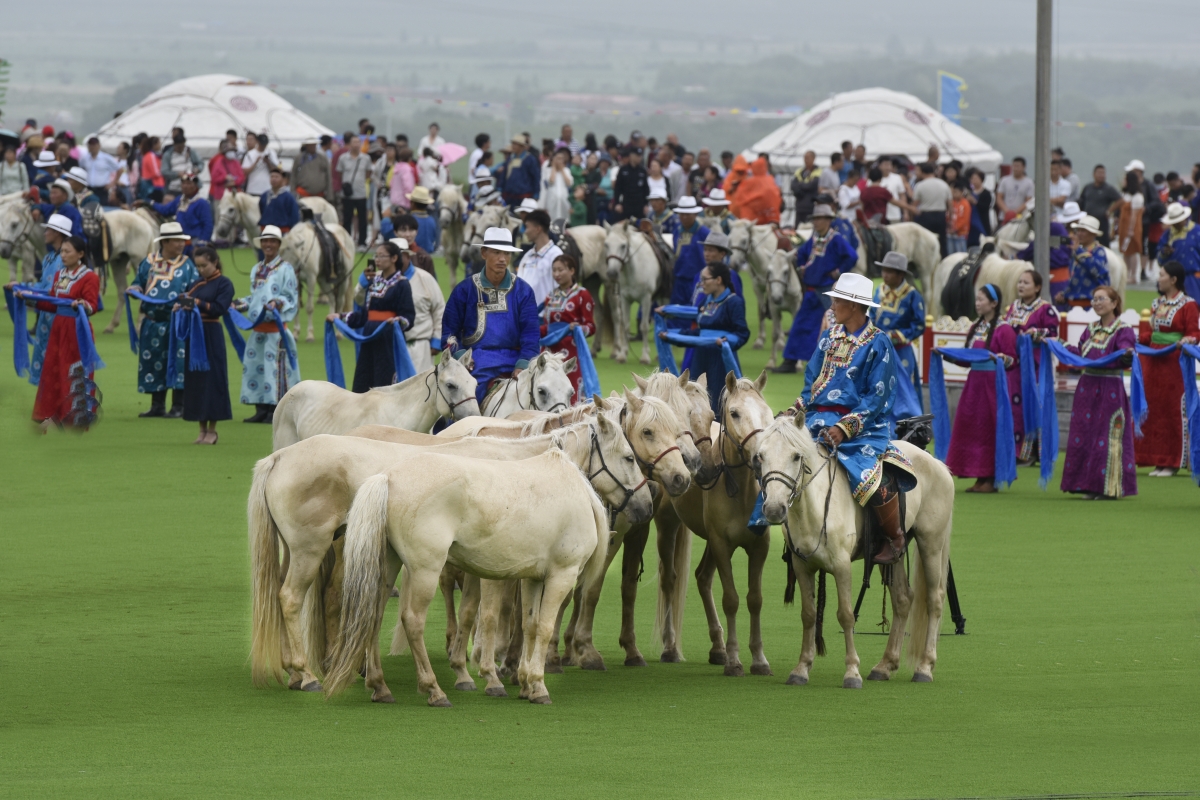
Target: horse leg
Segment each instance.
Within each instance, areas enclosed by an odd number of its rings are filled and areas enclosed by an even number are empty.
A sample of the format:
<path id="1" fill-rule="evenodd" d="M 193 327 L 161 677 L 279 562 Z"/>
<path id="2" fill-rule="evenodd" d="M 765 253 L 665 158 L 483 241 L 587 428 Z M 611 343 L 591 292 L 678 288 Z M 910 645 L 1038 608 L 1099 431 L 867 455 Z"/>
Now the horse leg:
<path id="1" fill-rule="evenodd" d="M 862 678 L 859 672 L 859 658 L 854 643 L 854 624 L 852 586 L 852 575 L 849 559 L 834 565 L 830 571 L 834 577 L 838 600 L 837 617 L 843 631 L 846 646 L 845 671 L 843 681 L 843 688 L 854 689 L 862 689 Z"/>
<path id="2" fill-rule="evenodd" d="M 772 302 L 770 305 L 770 318 L 772 326 L 771 335 L 771 344 L 770 355 L 767 366 L 772 367 L 776 365 L 776 359 L 780 344 L 779 339 L 780 339 L 782 319 L 782 310 L 780 306 Z"/>
<path id="3" fill-rule="evenodd" d="M 317 277 L 315 271 L 311 271 L 307 279 L 308 289 L 308 293 L 306 306 L 307 318 L 307 328 L 305 342 L 311 342 L 315 341 L 313 319 L 315 311 L 315 303 L 317 288 Z M 336 303 L 336 293 L 334 302 Z"/>
<path id="4" fill-rule="evenodd" d="M 104 328 L 103 333 L 112 333 L 119 327 L 125 306 L 128 301 L 126 293 L 127 288 L 126 259 L 122 258 L 115 258 L 108 264 L 117 288 L 117 301 L 113 316 L 109 324 Z"/>
<path id="5" fill-rule="evenodd" d="M 279 592 L 279 597 L 289 646 L 284 651 L 284 666 L 290 674 L 289 688 L 315 692 L 322 691 L 322 686 L 308 665 L 301 617 L 304 599 L 309 590 L 320 591 L 321 587 L 312 587 L 325 555 L 325 551 L 317 552 L 291 552 L 287 573 Z"/>
<path id="6" fill-rule="evenodd" d="M 560 666 L 574 666 L 578 664 L 575 648 L 575 632 L 579 622 L 580 610 L 582 603 L 582 587 L 576 587 L 573 595 L 572 612 L 563 637 L 564 647 L 564 652 L 560 662 Z"/>
<path id="7" fill-rule="evenodd" d="M 545 665 L 545 672 L 551 674 L 561 674 L 563 670 L 562 659 L 558 649 L 560 632 L 562 627 L 562 622 L 568 602 L 570 602 L 570 598 L 566 598 L 563 602 L 557 612 L 555 623 L 547 647 Z M 575 603 L 575 608 L 579 607 Z"/>
<path id="8" fill-rule="evenodd" d="M 476 687 L 466 667 L 468 638 L 474 630 L 481 602 L 481 580 L 476 576 L 464 574 L 460 607 L 455 636 L 449 654 L 450 665 L 456 676 L 456 690 L 473 691 Z M 478 636 L 475 643 L 476 647 L 483 647 Z M 480 658 L 478 662 L 481 666 L 484 660 Z M 494 658 L 492 664 L 494 668 Z"/>
<path id="9" fill-rule="evenodd" d="M 446 649 L 448 656 L 452 650 L 454 641 L 458 630 L 455 606 L 455 598 L 456 572 L 455 568 L 447 564 L 443 569 L 439 577 L 439 587 L 443 597 L 446 615 L 446 626 L 445 637 Z"/>
<path id="10" fill-rule="evenodd" d="M 760 536 L 747 550 L 748 556 L 748 577 L 747 606 L 750 618 L 750 647 L 752 658 L 751 675 L 773 675 L 763 650 L 761 623 L 761 611 L 763 602 L 762 583 L 763 569 L 769 553 L 770 546 L 769 535 Z"/>
<path id="11" fill-rule="evenodd" d="M 692 536 L 673 511 L 673 507 L 669 507 L 655 517 L 659 563 L 659 601 L 662 607 L 656 614 L 656 622 L 659 622 L 662 647 L 660 661 L 664 663 L 680 663 L 683 659 L 680 651 L 678 631 L 674 628 L 675 616 L 672 608 L 679 582 L 683 577 L 677 573 L 675 561 L 676 549 L 687 544 L 679 541 L 680 536 Z"/>
<path id="12" fill-rule="evenodd" d="M 764 347 L 766 331 L 766 321 L 770 309 L 769 297 L 757 277 L 752 274 L 751 278 L 757 302 L 758 326 L 758 332 L 752 346 L 756 350 L 760 350 Z"/>
<path id="13" fill-rule="evenodd" d="M 601 654 L 595 649 L 592 634 L 595 610 L 602 589 L 604 576 L 615 555 L 615 551 L 610 551 L 605 554 L 605 569 L 594 583 L 582 586 L 577 594 L 579 613 L 579 617 L 574 630 L 574 645 L 580 667 L 586 670 L 604 671 L 606 668 Z"/>
<path id="14" fill-rule="evenodd" d="M 901 650 L 913 597 L 913 593 L 908 583 L 907 576 L 902 568 L 893 568 L 892 579 L 886 588 L 890 592 L 893 606 L 893 619 L 884 653 L 879 663 L 869 673 L 868 680 L 881 681 L 888 680 L 894 671 L 899 668 Z"/>
<path id="15" fill-rule="evenodd" d="M 523 614 L 522 584 L 519 580 L 510 581 L 513 587 L 512 616 L 513 626 L 508 640 L 504 666 L 505 674 L 511 675 L 514 686 L 519 684 L 519 669 L 521 656 L 525 645 L 524 638 L 525 618 Z"/>
<path id="16" fill-rule="evenodd" d="M 725 660 L 724 675 L 734 677 L 741 677 L 745 674 L 740 659 L 736 630 L 737 618 L 740 602 L 733 576 L 730 548 L 724 540 L 714 536 L 709 542 L 714 565 L 722 584 L 722 606 L 726 619 Z"/>
<path id="17" fill-rule="evenodd" d="M 649 524 L 645 523 L 630 527 L 623 540 L 621 596 L 622 600 L 622 617 L 619 644 L 626 652 L 624 666 L 646 666 L 646 661 L 637 647 L 634 615 L 638 582 L 641 573 L 644 550 L 648 539 Z"/>
<path id="18" fill-rule="evenodd" d="M 519 699 L 530 699 L 530 661 L 534 648 L 534 639 L 536 635 L 536 622 L 539 616 L 540 602 L 545 582 L 535 579 L 520 579 L 519 584 L 519 593 L 521 600 L 517 617 L 523 622 L 520 634 L 520 653 L 515 672 L 515 682 L 520 688 L 518 695 Z"/>
<path id="19" fill-rule="evenodd" d="M 578 570 L 567 569 L 550 573 L 541 586 L 540 598 L 536 604 L 537 612 L 528 622 L 528 627 L 532 629 L 533 636 L 526 638 L 533 643 L 526 665 L 526 678 L 527 696 L 532 704 L 551 704 L 549 693 L 544 681 L 544 672 L 545 652 L 557 611 L 570 593 L 577 579 Z"/>
<path id="20" fill-rule="evenodd" d="M 508 591 L 507 581 L 480 580 L 479 585 L 480 598 L 478 606 L 479 612 L 479 626 L 478 641 L 482 650 L 479 665 L 480 676 L 486 680 L 485 694 L 492 697 L 508 697 L 503 682 L 499 677 L 494 654 L 496 646 L 502 607 L 505 602 Z M 470 680 L 470 688 L 461 682 L 456 688 L 473 691 L 475 684 Z"/>
<path id="21" fill-rule="evenodd" d="M 613 323 L 614 333 L 613 350 L 610 357 L 619 363 L 625 363 L 628 355 L 629 341 L 629 326 L 630 302 L 626 300 L 619 287 L 616 291 L 613 308 L 615 318 Z"/>
<path id="22" fill-rule="evenodd" d="M 653 337 L 652 313 L 653 309 L 653 298 L 651 293 L 646 293 L 639 302 L 638 321 L 638 330 L 641 334 L 642 344 L 642 351 L 640 363 L 647 365 L 651 364 L 650 344 Z"/>
<path id="23" fill-rule="evenodd" d="M 933 672 L 937 658 L 937 643 L 945 596 L 948 558 L 943 550 L 933 551 L 933 544 L 929 542 L 929 546 L 919 546 L 919 556 L 924 574 L 917 574 L 917 581 L 916 591 L 925 590 L 925 640 L 924 647 L 914 667 L 913 682 L 928 682 L 933 680 Z M 941 546 L 946 549 L 949 545 L 949 522 Z M 919 612 L 914 617 L 914 626 L 921 624 Z"/>
<path id="24" fill-rule="evenodd" d="M 814 589 L 814 576 L 803 562 L 793 555 L 792 560 L 802 606 L 801 612 L 803 629 L 801 650 L 798 662 L 786 681 L 786 685 L 806 685 L 809 681 L 809 676 L 816 650 L 815 637 L 816 607 L 813 595 Z"/>
<path id="25" fill-rule="evenodd" d="M 710 545 L 706 544 L 704 552 L 695 573 L 697 588 L 702 599 L 708 624 L 710 639 L 712 643 L 708 659 L 710 664 L 723 665 L 725 661 L 724 633 L 717 613 L 712 591 L 713 576 L 715 571 L 715 565 Z"/>
<path id="26" fill-rule="evenodd" d="M 428 705 L 436 707 L 450 707 L 450 702 L 438 683 L 430 661 L 424 639 L 424 632 L 428 607 L 437 589 L 440 570 L 425 569 L 417 570 L 410 566 L 404 588 L 409 601 L 404 609 L 402 617 L 413 655 L 417 674 L 419 692 L 428 694 Z"/>
<path id="27" fill-rule="evenodd" d="M 384 703 L 395 703 L 394 698 L 385 681 L 380 656 L 379 639 L 377 635 L 371 637 L 365 654 L 364 671 L 364 685 L 371 693 L 371 702 Z M 385 587 L 379 608 L 384 606 L 401 568 L 402 563 L 393 549 L 388 546 L 387 553 Z M 338 577 L 337 584 L 341 584 L 341 569 L 335 569 L 335 573 Z M 341 552 L 339 548 L 339 567 L 341 562 Z M 337 541 L 344 542 L 344 538 Z"/>

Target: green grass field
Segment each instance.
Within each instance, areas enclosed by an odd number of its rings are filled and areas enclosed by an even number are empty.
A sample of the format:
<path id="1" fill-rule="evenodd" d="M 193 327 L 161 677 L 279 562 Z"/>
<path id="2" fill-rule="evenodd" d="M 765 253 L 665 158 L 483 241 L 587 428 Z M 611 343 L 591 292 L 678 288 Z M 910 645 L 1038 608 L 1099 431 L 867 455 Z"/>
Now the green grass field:
<path id="1" fill-rule="evenodd" d="M 1037 488 L 1036 471 L 1025 468 L 1013 488 L 996 496 L 958 496 L 952 558 L 970 635 L 956 637 L 946 614 L 934 684 L 911 684 L 904 669 L 893 682 L 841 690 L 843 650 L 832 608 L 827 618 L 829 656 L 816 662 L 808 687 L 783 685 L 799 654 L 800 609 L 783 606 L 784 566 L 776 556 L 768 560 L 763 635 L 775 677 L 726 678 L 705 660 L 709 640 L 694 582 L 682 638 L 687 663 L 625 669 L 618 646 L 619 574 L 614 568 L 597 614 L 596 641 L 610 670 L 547 676 L 554 703 L 547 707 L 456 692 L 440 643 L 444 620 L 439 601 L 432 605 L 428 637 L 440 682 L 451 694 L 452 710 L 429 709 L 418 695 L 410 656 L 383 658 L 397 705 L 373 706 L 359 685 L 331 702 L 316 694 L 252 688 L 248 667 L 250 594 L 244 508 L 252 465 L 270 448 L 270 427 L 222 423 L 218 447 L 196 447 L 190 422 L 136 419 L 149 397 L 135 394 L 135 362 L 123 327 L 114 336 L 99 336 L 104 419 L 87 434 L 34 435 L 29 419 L 35 391 L 10 369 L 11 325 L 0 322 L 0 430 L 4 547 L 0 573 L 0 797 L 330 796 L 833 797 L 1163 796 L 1200 789 L 1200 576 L 1196 534 L 1200 493 L 1189 479 L 1141 479 L 1138 498 L 1096 504 Z M 879 589 L 871 590 L 856 638 L 865 673 L 882 653 Z M 655 557 L 649 552 L 638 607 L 639 643 L 650 660 Z M 775 376 L 767 387 L 768 401 L 778 409 L 795 399 L 800 379 Z M 324 378 L 319 344 L 300 344 L 303 376 Z M 605 390 L 631 380 L 606 354 L 598 362 Z M 745 373 L 757 375 L 764 353 L 745 349 Z M 744 557 L 738 560 L 739 586 L 744 590 Z M 394 599 L 384 627 L 395 621 Z"/>

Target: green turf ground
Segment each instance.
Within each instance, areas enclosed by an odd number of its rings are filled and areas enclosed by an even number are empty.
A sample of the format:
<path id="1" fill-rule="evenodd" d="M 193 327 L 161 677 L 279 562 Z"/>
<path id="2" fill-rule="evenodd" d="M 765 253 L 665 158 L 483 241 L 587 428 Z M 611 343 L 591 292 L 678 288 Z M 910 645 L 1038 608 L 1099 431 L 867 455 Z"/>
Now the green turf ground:
<path id="1" fill-rule="evenodd" d="M 86 435 L 33 436 L 28 419 L 35 391 L 8 367 L 12 326 L 0 322 L 0 430 L 4 547 L 0 566 L 0 797 L 378 796 L 783 797 L 940 797 L 1179 792 L 1200 789 L 1200 583 L 1196 536 L 1200 491 L 1187 479 L 1141 479 L 1137 499 L 1095 504 L 1038 489 L 1034 470 L 1024 469 L 1013 490 L 986 497 L 959 494 L 952 556 L 970 635 L 942 636 L 935 684 L 911 685 L 908 671 L 859 691 L 841 690 L 843 648 L 830 610 L 829 656 L 816 662 L 807 688 L 783 685 L 799 654 L 799 609 L 783 607 L 784 569 L 778 557 L 768 560 L 763 635 L 775 677 L 727 678 L 706 662 L 707 632 L 693 582 L 682 642 L 688 663 L 625 669 L 617 644 L 619 601 L 614 570 L 597 614 L 596 640 L 610 671 L 547 676 L 554 703 L 548 707 L 455 692 L 444 655 L 438 655 L 443 623 L 440 601 L 431 609 L 429 634 L 435 669 L 455 708 L 430 710 L 416 693 L 411 657 L 384 657 L 384 669 L 398 704 L 372 706 L 359 685 L 330 703 L 320 695 L 251 687 L 248 665 L 250 596 L 244 509 L 252 464 L 269 450 L 270 428 L 225 422 L 218 447 L 195 447 L 189 422 L 136 419 L 149 399 L 134 392 L 134 362 L 124 330 L 100 338 L 104 419 Z M 865 674 L 879 657 L 885 640 L 874 635 L 881 593 L 871 591 L 857 640 Z M 648 559 L 638 607 L 638 640 L 650 660 L 654 560 Z M 776 409 L 792 402 L 800 380 L 773 377 L 766 395 Z M 319 345 L 301 345 L 302 374 L 323 378 Z M 598 363 L 606 391 L 629 377 L 604 355 Z M 765 356 L 743 350 L 746 373 L 756 374 Z"/>

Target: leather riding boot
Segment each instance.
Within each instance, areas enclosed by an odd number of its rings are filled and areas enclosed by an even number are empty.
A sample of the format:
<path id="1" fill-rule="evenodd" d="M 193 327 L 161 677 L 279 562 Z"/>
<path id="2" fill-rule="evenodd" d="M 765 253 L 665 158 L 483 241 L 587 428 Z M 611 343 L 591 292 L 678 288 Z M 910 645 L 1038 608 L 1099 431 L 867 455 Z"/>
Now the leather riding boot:
<path id="1" fill-rule="evenodd" d="M 166 391 L 153 392 L 151 396 L 151 405 L 148 410 L 137 415 L 142 418 L 159 417 L 165 416 L 165 405 Z"/>
<path id="2" fill-rule="evenodd" d="M 181 418 L 183 414 L 183 392 L 177 389 L 172 391 L 172 404 L 170 409 L 165 415 L 166 418 L 175 419 Z"/>
<path id="3" fill-rule="evenodd" d="M 248 423 L 259 423 L 263 422 L 267 413 L 268 406 L 261 404 L 255 404 L 256 413 L 250 417 L 244 419 L 243 422 Z"/>
<path id="4" fill-rule="evenodd" d="M 783 359 L 780 364 L 770 370 L 774 373 L 787 374 L 793 374 L 797 372 L 797 362 L 789 359 Z"/>
<path id="5" fill-rule="evenodd" d="M 267 424 L 273 424 L 273 415 L 277 405 L 271 404 L 263 406 L 265 413 L 262 421 Z"/>
<path id="6" fill-rule="evenodd" d="M 894 563 L 900 559 L 904 552 L 905 546 L 905 535 L 899 517 L 899 494 L 894 494 L 882 504 L 872 506 L 874 512 L 880 528 L 887 538 L 882 549 L 874 558 L 874 564 L 889 564 Z"/>

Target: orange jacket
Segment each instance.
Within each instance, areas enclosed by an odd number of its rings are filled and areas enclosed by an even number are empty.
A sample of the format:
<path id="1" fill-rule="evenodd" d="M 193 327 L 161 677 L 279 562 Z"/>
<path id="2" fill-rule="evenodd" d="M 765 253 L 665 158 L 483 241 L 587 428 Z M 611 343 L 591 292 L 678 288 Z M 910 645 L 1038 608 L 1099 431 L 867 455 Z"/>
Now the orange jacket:
<path id="1" fill-rule="evenodd" d="M 738 187 L 735 201 L 732 205 L 732 213 L 739 218 L 752 220 L 757 224 L 770 224 L 780 222 L 779 209 L 781 202 L 781 193 L 774 179 L 769 173 L 766 160 L 759 157 L 750 167 L 750 175 L 742 179 Z"/>
<path id="2" fill-rule="evenodd" d="M 750 167 L 743 155 L 739 154 L 735 158 L 734 162 L 725 177 L 722 186 L 730 203 L 730 212 L 736 216 L 741 216 L 738 212 L 739 202 L 737 194 L 741 183 L 749 174 Z"/>

